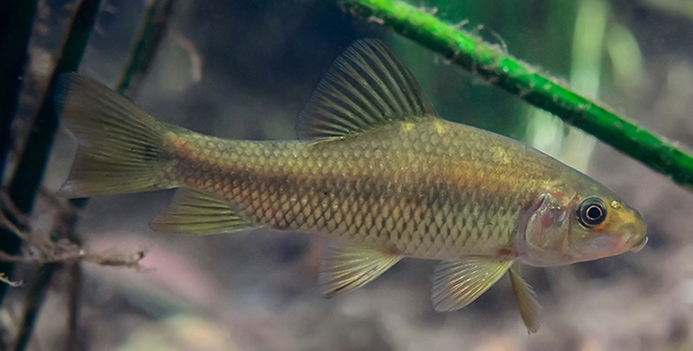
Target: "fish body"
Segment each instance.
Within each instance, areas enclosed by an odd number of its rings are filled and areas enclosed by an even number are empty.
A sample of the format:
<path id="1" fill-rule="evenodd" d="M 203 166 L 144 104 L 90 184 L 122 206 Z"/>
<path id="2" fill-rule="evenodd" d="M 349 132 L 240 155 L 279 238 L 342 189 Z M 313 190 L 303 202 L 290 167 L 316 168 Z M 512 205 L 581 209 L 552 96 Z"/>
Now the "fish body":
<path id="1" fill-rule="evenodd" d="M 165 144 L 165 180 L 181 186 L 221 194 L 232 205 L 255 223 L 281 230 L 300 231 L 353 241 L 411 257 L 454 261 L 469 254 L 517 257 L 514 246 L 520 216 L 549 184 L 573 175 L 563 165 L 507 138 L 478 129 L 435 118 L 417 123 L 401 122 L 371 133 L 364 133 L 345 140 L 322 142 L 262 142 L 225 140 L 192 133 L 171 133 Z"/>
<path id="2" fill-rule="evenodd" d="M 260 226 L 329 236 L 337 240 L 328 249 L 321 265 L 320 286 L 325 297 L 338 296 L 368 283 L 404 257 L 442 260 L 434 276 L 433 301 L 437 311 L 457 310 L 475 299 L 508 272 L 522 317 L 530 333 L 539 329 L 539 307 L 532 290 L 519 275 L 519 263 L 541 266 L 560 265 L 639 250 L 647 242 L 643 218 L 607 188 L 545 154 L 506 137 L 439 118 L 409 71 L 384 44 L 371 39 L 356 42 L 334 63 L 299 117 L 299 141 L 257 141 L 225 140 L 196 133 L 156 119 L 103 86 L 75 74 L 64 77 L 58 96 L 64 121 L 81 143 L 73 170 L 61 193 L 72 198 L 181 187 L 170 208 L 150 223 L 155 231 L 196 234 L 222 233 Z"/>

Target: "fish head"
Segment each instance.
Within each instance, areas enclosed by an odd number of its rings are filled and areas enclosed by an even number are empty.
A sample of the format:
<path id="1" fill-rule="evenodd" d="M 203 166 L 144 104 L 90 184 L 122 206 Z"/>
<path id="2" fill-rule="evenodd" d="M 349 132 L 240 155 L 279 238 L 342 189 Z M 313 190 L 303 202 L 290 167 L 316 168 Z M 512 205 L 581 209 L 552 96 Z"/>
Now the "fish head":
<path id="1" fill-rule="evenodd" d="M 593 182 L 587 186 L 558 189 L 546 189 L 522 217 L 523 221 L 519 227 L 520 233 L 517 245 L 518 259 L 527 264 L 538 266 L 553 266 L 591 260 L 620 254 L 628 251 L 639 252 L 648 241 L 646 225 L 641 215 L 612 192 L 599 184 Z"/>

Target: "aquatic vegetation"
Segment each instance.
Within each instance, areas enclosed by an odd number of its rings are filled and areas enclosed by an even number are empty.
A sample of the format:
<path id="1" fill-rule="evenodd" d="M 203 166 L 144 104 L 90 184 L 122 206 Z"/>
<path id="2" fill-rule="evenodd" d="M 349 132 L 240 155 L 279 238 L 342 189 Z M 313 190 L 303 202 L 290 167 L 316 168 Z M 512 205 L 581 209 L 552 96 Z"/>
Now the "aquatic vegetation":
<path id="1" fill-rule="evenodd" d="M 539 329 L 538 305 L 533 291 L 519 275 L 519 263 L 540 266 L 554 266 L 595 259 L 642 249 L 647 241 L 645 224 L 640 214 L 622 201 L 617 195 L 582 174 L 533 149 L 505 137 L 440 119 L 408 69 L 381 41 L 365 39 L 357 42 L 336 60 L 301 113 L 298 128 L 302 142 L 263 142 L 226 140 L 206 136 L 160 121 L 105 87 L 74 74 L 63 76 L 57 95 L 64 122 L 81 143 L 70 175 L 59 194 L 77 198 L 182 187 L 170 207 L 149 224 L 155 231 L 185 234 L 216 234 L 263 226 L 279 230 L 297 231 L 333 237 L 341 242 L 326 251 L 320 271 L 321 292 L 327 297 L 338 296 L 367 284 L 405 257 L 444 260 L 435 272 L 432 299 L 437 311 L 453 311 L 470 304 L 509 271 L 523 320 L 531 333 Z"/>
<path id="2" fill-rule="evenodd" d="M 566 123 L 579 128 L 617 149 L 642 162 L 656 171 L 670 176 L 672 180 L 693 192 L 693 157 L 677 146 L 648 131 L 631 121 L 621 117 L 612 110 L 565 87 L 556 80 L 524 62 L 513 57 L 497 45 L 491 45 L 470 33 L 438 19 L 425 9 L 419 8 L 398 0 L 340 0 L 340 4 L 349 10 L 369 18 L 377 18 L 377 22 L 387 26 L 433 50 L 485 79 L 490 83 L 497 86 L 522 99 L 563 119 Z"/>
<path id="3" fill-rule="evenodd" d="M 43 171 L 57 121 L 51 107 L 46 118 L 36 119 L 32 108 L 53 104 L 50 88 L 45 97 L 36 72 L 47 72 L 59 57 L 79 62 L 80 50 L 62 55 L 58 44 L 37 50 L 49 37 L 62 43 L 61 28 L 69 28 L 78 7 L 69 2 L 0 2 L 0 28 L 0 42 L 15 41 L 0 53 L 0 71 L 25 66 L 27 74 L 10 73 L 0 85 L 4 100 L 0 99 L 2 136 L 6 187 L 0 199 L 3 215 L 0 225 L 0 301 L 16 320 L 4 321 L 5 343 L 25 350 L 41 306 L 47 301 L 42 317 L 60 321 L 67 314 L 67 332 L 57 337 L 39 326 L 40 340 L 65 340 L 67 350 L 81 347 L 147 349 L 154 347 L 238 349 L 246 344 L 267 349 L 322 349 L 339 345 L 345 349 L 459 348 L 556 349 L 583 347 L 634 349 L 645 344 L 684 349 L 690 345 L 687 295 L 691 194 L 603 147 L 570 147 L 590 161 L 589 174 L 616 190 L 646 215 L 652 244 L 642 253 L 547 269 L 524 268 L 520 279 L 518 265 L 497 265 L 494 276 L 508 271 L 510 276 L 459 313 L 433 313 L 425 294 L 431 289 L 430 269 L 419 260 L 404 260 L 375 284 L 326 303 L 312 287 L 318 279 L 328 297 L 346 291 L 344 281 L 318 272 L 324 242 L 291 235 L 235 235 L 219 237 L 156 236 L 137 226 L 154 216 L 163 195 L 96 198 L 84 209 L 85 200 L 62 201 L 52 197 L 69 158 L 65 132 L 59 131 L 48 172 Z M 549 110 L 686 187 L 690 188 L 689 124 L 692 73 L 686 54 L 671 45 L 684 45 L 678 34 L 689 26 L 682 7 L 670 13 L 658 12 L 659 3 L 645 1 L 598 11 L 607 26 L 587 28 L 603 35 L 602 42 L 579 47 L 580 36 L 592 36 L 581 26 L 577 9 L 607 1 L 583 0 L 576 3 L 502 1 L 492 8 L 482 2 L 429 0 L 422 9 L 397 1 L 222 2 L 184 3 L 177 11 L 169 0 L 102 4 L 95 21 L 79 15 L 74 21 L 75 38 L 86 39 L 85 33 L 95 28 L 81 73 L 113 86 L 118 92 L 138 101 L 167 120 L 203 132 L 246 139 L 292 139 L 295 115 L 322 72 L 341 49 L 362 36 L 383 38 L 415 73 L 442 116 L 523 140 L 529 119 L 545 128 L 521 100 Z M 582 89 L 565 90 L 580 51 L 591 57 L 602 98 L 617 108 L 615 114 Z M 539 309 L 528 284 L 533 285 L 546 308 L 542 332 L 528 338 L 509 295 L 515 291 L 524 318 L 531 330 Z M 137 268 L 146 251 L 146 265 L 157 270 L 142 274 L 112 270 L 91 271 L 93 264 Z M 593 202 L 580 202 L 585 222 L 603 208 L 611 213 L 610 201 Z M 168 218 L 198 211 L 182 193 Z M 327 257 L 371 257 L 365 246 L 345 256 L 339 246 L 329 245 Z M 14 5 L 39 6 L 30 45 L 26 24 L 34 21 L 33 9 L 15 13 Z M 624 118 L 625 111 L 649 129 L 681 142 L 672 144 Z M 441 265 L 437 271 L 453 273 L 484 265 L 474 261 L 469 266 Z M 349 290 L 371 281 L 353 273 Z M 553 122 L 554 132 L 565 135 L 578 130 Z M 390 260 L 366 277 L 375 278 L 397 260 Z M 548 201 L 535 218 L 551 218 Z M 635 252 L 645 240 L 626 240 Z M 451 280 L 435 279 L 438 288 L 451 285 Z M 166 333 L 174 333 L 180 342 L 166 342 Z M 63 296 L 52 291 L 65 291 L 56 316 L 55 301 Z M 451 63 L 471 71 L 463 76 Z M 23 268 L 13 275 L 10 268 L 17 263 Z M 58 74 L 39 74 L 45 82 Z M 506 90 L 519 99 L 503 99 Z M 32 129 L 37 136 L 25 147 Z M 89 313 L 89 325 L 79 319 Z M 169 16 L 176 19 L 168 32 Z M 152 321 L 144 327 L 137 318 Z M 19 96 L 18 81 L 26 90 Z M 596 240 L 597 248 L 610 243 Z M 84 7 L 99 2 L 82 1 Z M 111 300 L 100 300 L 103 291 Z M 523 63 L 509 53 L 534 64 Z"/>

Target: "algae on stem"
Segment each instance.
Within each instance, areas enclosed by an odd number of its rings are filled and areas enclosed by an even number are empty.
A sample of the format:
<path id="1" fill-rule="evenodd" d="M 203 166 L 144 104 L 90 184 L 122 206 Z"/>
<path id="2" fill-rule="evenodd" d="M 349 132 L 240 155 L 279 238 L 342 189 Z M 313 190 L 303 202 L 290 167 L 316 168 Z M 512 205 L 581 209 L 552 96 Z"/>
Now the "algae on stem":
<path id="1" fill-rule="evenodd" d="M 562 119 L 566 123 L 581 129 L 658 172 L 669 177 L 675 182 L 688 190 L 693 192 L 693 156 L 676 145 L 621 116 L 599 102 L 585 97 L 561 84 L 554 78 L 505 52 L 497 45 L 493 45 L 470 33 L 437 18 L 427 11 L 398 0 L 336 0 L 345 10 L 368 19 L 377 18 L 376 22 L 384 25 L 434 51 L 515 96 Z"/>

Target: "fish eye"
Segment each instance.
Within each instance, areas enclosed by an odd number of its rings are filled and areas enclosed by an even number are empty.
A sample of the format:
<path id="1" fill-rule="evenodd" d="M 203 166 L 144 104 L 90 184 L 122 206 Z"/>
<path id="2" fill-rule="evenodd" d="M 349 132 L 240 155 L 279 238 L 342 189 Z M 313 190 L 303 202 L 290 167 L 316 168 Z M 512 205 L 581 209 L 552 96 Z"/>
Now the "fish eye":
<path id="1" fill-rule="evenodd" d="M 582 224 L 588 227 L 592 227 L 601 224 L 605 220 L 607 212 L 605 207 L 600 199 L 594 198 L 588 198 L 582 202 L 579 211 L 579 217 Z"/>

